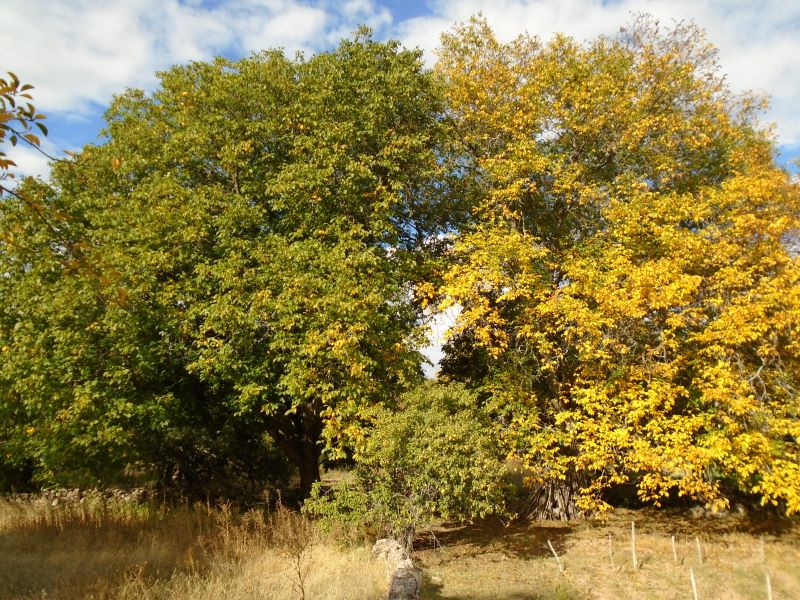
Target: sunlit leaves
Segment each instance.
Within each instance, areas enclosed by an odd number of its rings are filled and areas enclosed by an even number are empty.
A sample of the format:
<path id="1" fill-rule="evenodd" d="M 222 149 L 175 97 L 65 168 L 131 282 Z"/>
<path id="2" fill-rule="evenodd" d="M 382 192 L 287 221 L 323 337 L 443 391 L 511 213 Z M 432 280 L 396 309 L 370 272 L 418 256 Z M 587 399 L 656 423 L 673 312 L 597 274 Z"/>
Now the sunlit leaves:
<path id="1" fill-rule="evenodd" d="M 619 37 L 582 44 L 560 36 L 547 43 L 525 37 L 502 45 L 480 19 L 445 37 L 438 70 L 447 83 L 452 117 L 463 141 L 461 159 L 485 189 L 475 208 L 475 226 L 459 236 L 444 288 L 446 302 L 462 306 L 457 331 L 465 332 L 494 359 L 484 386 L 503 421 L 510 452 L 526 459 L 534 480 L 561 479 L 570 471 L 583 478 L 582 506 L 603 509 L 603 491 L 610 485 L 634 481 L 642 499 L 657 503 L 674 493 L 724 505 L 723 484 L 781 505 L 789 512 L 800 511 L 797 497 L 800 481 L 791 469 L 781 467 L 780 485 L 771 465 L 798 464 L 798 439 L 785 428 L 798 417 L 798 263 L 787 247 L 800 231 L 800 191 L 772 162 L 769 139 L 756 127 L 756 101 L 731 95 L 717 69 L 714 50 L 691 25 L 664 31 L 641 19 Z"/>
<path id="2" fill-rule="evenodd" d="M 42 114 L 36 112 L 30 91 L 34 87 L 29 84 L 22 84 L 16 74 L 8 72 L 8 78 L 0 78 L 0 148 L 7 141 L 14 147 L 21 141 L 37 148 L 41 143 L 40 138 L 31 131 L 35 126 L 42 134 L 47 135 L 47 129 L 41 121 L 45 118 Z M 8 159 L 4 149 L 0 149 L 0 181 L 12 175 L 8 170 L 16 165 L 12 160 Z"/>
<path id="3" fill-rule="evenodd" d="M 112 471 L 128 458 L 155 466 L 163 475 L 193 479 L 218 458 L 244 468 L 243 456 L 229 457 L 230 442 L 245 439 L 257 442 L 267 433 L 300 470 L 304 494 L 318 473 L 320 455 L 326 448 L 336 456 L 364 441 L 362 428 L 375 404 L 385 402 L 419 376 L 417 313 L 410 291 L 437 237 L 452 219 L 434 199 L 441 193 L 434 177 L 442 170 L 436 153 L 444 133 L 440 93 L 432 75 L 423 71 L 419 52 L 402 50 L 397 43 L 377 43 L 365 31 L 331 52 L 295 61 L 274 50 L 236 62 L 220 59 L 173 68 L 159 75 L 161 85 L 150 95 L 132 89 L 114 100 L 108 112 L 104 143 L 76 154 L 72 163 L 54 167 L 54 190 L 45 190 L 40 206 L 65 213 L 69 223 L 52 231 L 24 216 L 25 207 L 10 203 L 1 207 L 9 235 L 28 238 L 7 256 L 8 279 L 0 281 L 6 306 L 0 337 L 18 361 L 3 381 L 40 421 L 37 430 L 53 452 L 36 460 L 56 470 L 81 460 L 63 451 L 72 434 L 80 451 L 104 458 Z M 11 333 L 19 321 L 27 336 Z"/>

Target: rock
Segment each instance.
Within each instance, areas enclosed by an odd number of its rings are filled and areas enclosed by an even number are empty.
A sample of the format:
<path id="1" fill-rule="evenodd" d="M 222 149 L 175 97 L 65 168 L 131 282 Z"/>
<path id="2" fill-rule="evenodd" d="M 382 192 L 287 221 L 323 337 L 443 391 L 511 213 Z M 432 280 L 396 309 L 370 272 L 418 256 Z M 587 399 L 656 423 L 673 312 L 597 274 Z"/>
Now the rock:
<path id="1" fill-rule="evenodd" d="M 422 571 L 415 567 L 404 547 L 394 539 L 381 539 L 376 542 L 372 550 L 373 556 L 383 559 L 386 563 L 389 580 L 389 587 L 387 600 L 418 600 L 422 579 Z"/>
<path id="2" fill-rule="evenodd" d="M 706 516 L 707 512 L 705 508 L 701 506 L 695 506 L 689 510 L 689 514 L 691 518 L 696 519 L 702 518 Z"/>

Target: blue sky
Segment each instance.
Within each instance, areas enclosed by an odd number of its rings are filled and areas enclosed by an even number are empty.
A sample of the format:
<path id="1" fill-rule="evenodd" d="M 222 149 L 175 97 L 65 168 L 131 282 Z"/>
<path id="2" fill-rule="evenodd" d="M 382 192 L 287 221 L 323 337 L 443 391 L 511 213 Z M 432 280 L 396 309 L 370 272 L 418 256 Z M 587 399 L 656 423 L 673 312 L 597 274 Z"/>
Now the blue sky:
<path id="1" fill-rule="evenodd" d="M 427 63 L 433 64 L 440 34 L 480 11 L 505 41 L 525 32 L 547 39 L 558 31 L 582 40 L 617 32 L 636 13 L 647 12 L 665 24 L 690 19 L 706 30 L 710 41 L 718 47 L 721 67 L 734 91 L 750 90 L 772 98 L 763 122 L 773 124 L 782 164 L 800 157 L 800 80 L 796 62 L 800 54 L 800 0 L 442 0 L 3 0 L 3 37 L 0 70 L 13 70 L 24 82 L 34 84 L 35 106 L 48 116 L 49 137 L 43 147 L 54 156 L 97 140 L 103 113 L 113 95 L 131 87 L 153 89 L 156 71 L 193 60 L 207 60 L 219 54 L 235 59 L 265 48 L 282 47 L 289 52 L 302 51 L 308 54 L 330 48 L 362 23 L 371 26 L 379 39 L 394 38 L 424 50 Z M 48 168 L 46 158 L 20 145 L 9 153 L 23 174 L 46 175 Z M 438 358 L 438 343 L 428 350 L 434 361 Z M 447 326 L 446 318 L 437 324 L 439 334 Z"/>
<path id="2" fill-rule="evenodd" d="M 311 53 L 330 48 L 364 22 L 373 28 L 379 38 L 392 37 L 421 48 L 432 65 L 440 33 L 481 10 L 502 39 L 509 39 L 525 31 L 547 39 L 558 30 L 582 40 L 616 32 L 634 13 L 647 12 L 666 23 L 690 18 L 707 30 L 710 41 L 719 47 L 722 68 L 735 91 L 751 90 L 770 97 L 772 106 L 763 121 L 774 124 L 783 163 L 800 156 L 800 81 L 795 59 L 800 55 L 800 2 L 793 0 L 498 0 L 490 1 L 467 0 L 4 0 L 3 54 L 0 69 L 14 71 L 25 81 L 33 84 L 37 108 L 47 115 L 51 134 L 45 146 L 52 153 L 80 148 L 84 143 L 96 141 L 104 110 L 113 95 L 129 87 L 153 88 L 157 71 L 179 63 L 221 55 L 236 58 L 270 46 Z M 12 156 L 27 175 L 47 173 L 46 159 L 20 147 Z"/>

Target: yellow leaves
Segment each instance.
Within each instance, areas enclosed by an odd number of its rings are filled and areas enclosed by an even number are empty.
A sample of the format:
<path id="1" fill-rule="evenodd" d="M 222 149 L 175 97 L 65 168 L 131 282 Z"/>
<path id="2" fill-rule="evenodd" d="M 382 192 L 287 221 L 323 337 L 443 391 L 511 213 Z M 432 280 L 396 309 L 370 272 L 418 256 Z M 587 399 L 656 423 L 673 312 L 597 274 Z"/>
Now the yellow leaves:
<path id="1" fill-rule="evenodd" d="M 217 337 L 204 337 L 199 340 L 198 343 L 201 347 L 216 349 L 222 348 L 225 344 L 224 340 Z"/>
<path id="2" fill-rule="evenodd" d="M 415 296 L 419 301 L 421 308 L 426 309 L 439 297 L 439 291 L 437 286 L 433 283 L 429 281 L 425 281 L 417 284 L 415 291 Z M 451 298 L 450 300 L 451 304 L 453 302 Z"/>
<path id="3" fill-rule="evenodd" d="M 585 505 L 603 506 L 596 496 L 621 473 L 638 473 L 641 497 L 656 502 L 675 491 L 719 507 L 726 503 L 713 477 L 731 477 L 747 492 L 757 483 L 769 501 L 793 502 L 799 486 L 788 473 L 784 486 L 762 483 L 771 460 L 797 457 L 796 441 L 789 444 L 782 415 L 797 415 L 796 381 L 800 349 L 800 267 L 785 245 L 800 229 L 800 188 L 772 163 L 769 142 L 729 115 L 753 112 L 746 103 L 731 99 L 700 34 L 688 30 L 664 39 L 646 26 L 637 42 L 608 40 L 582 45 L 561 36 L 545 47 L 527 37 L 503 45 L 482 21 L 474 21 L 446 38 L 437 71 L 448 82 L 448 100 L 480 193 L 473 211 L 476 224 L 457 238 L 442 288 L 443 304 L 463 307 L 456 328 L 489 352 L 494 373 L 491 388 L 498 406 L 517 412 L 506 435 L 544 482 L 576 468 L 601 482 L 583 489 Z"/>
<path id="4" fill-rule="evenodd" d="M 540 277 L 538 264 L 546 253 L 532 238 L 499 223 L 490 225 L 462 238 L 456 245 L 455 253 L 466 258 L 465 262 L 455 265 L 446 273 L 442 291 L 446 297 L 439 307 L 442 311 L 455 304 L 462 307 L 458 328 L 462 330 L 468 328 L 474 331 L 477 342 L 488 349 L 493 356 L 498 357 L 508 346 L 510 340 L 505 328 L 507 322 L 502 314 L 504 306 L 530 298 L 533 291 L 537 288 Z"/>
<path id="5" fill-rule="evenodd" d="M 359 377 L 365 374 L 365 367 L 363 363 L 358 362 L 354 362 L 350 364 L 350 375 L 353 377 Z"/>
<path id="6" fill-rule="evenodd" d="M 768 470 L 761 475 L 761 479 L 753 488 L 754 492 L 762 495 L 762 504 L 785 505 L 786 514 L 791 516 L 800 513 L 800 463 L 796 460 L 792 461 L 781 459 L 771 462 Z"/>

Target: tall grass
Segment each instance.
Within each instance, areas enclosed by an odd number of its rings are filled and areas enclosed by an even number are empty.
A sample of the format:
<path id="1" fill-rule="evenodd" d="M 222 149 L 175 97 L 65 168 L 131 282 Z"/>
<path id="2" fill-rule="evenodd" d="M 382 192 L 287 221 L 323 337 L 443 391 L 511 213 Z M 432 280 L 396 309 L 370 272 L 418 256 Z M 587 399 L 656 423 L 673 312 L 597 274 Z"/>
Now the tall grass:
<path id="1" fill-rule="evenodd" d="M 68 600 L 81 598 L 164 599 L 311 599 L 381 598 L 385 593 L 385 573 L 382 566 L 371 558 L 369 548 L 363 545 L 344 546 L 317 530 L 307 519 L 281 506 L 271 512 L 256 510 L 240 513 L 228 506 L 218 508 L 202 505 L 171 507 L 90 498 L 83 502 L 57 506 L 41 500 L 22 502 L 0 501 L 0 598 L 56 598 Z"/>
<path id="2" fill-rule="evenodd" d="M 356 538 L 342 544 L 344 533 L 324 533 L 301 515 L 280 505 L 274 510 L 238 511 L 230 506 L 214 507 L 200 504 L 170 508 L 162 505 L 88 498 L 84 502 L 53 506 L 48 501 L 0 502 L 0 600 L 7 599 L 240 600 L 251 599 L 362 600 L 386 596 L 385 567 L 370 556 L 370 544 Z M 619 510 L 605 521 L 500 524 L 492 521 L 465 527 L 442 527 L 431 540 L 422 535 L 416 542 L 415 562 L 425 569 L 422 599 L 456 598 L 530 600 L 598 600 L 683 599 L 692 597 L 691 572 L 695 575 L 699 599 L 768 600 L 767 576 L 774 599 L 800 598 L 800 525 L 797 521 L 753 520 L 733 515 L 722 519 L 692 519 L 677 513 Z M 637 568 L 633 569 L 631 520 L 636 519 Z M 556 565 L 550 545 L 561 560 L 563 571 Z"/>

